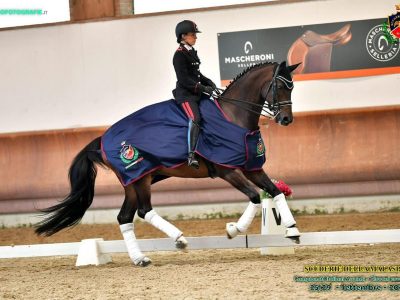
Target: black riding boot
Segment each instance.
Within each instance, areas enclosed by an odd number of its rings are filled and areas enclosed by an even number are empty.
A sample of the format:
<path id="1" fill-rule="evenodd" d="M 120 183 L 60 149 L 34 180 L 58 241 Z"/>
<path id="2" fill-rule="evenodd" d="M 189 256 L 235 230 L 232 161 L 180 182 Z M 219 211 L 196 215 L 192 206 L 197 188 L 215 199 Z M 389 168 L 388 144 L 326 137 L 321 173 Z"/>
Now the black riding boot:
<path id="1" fill-rule="evenodd" d="M 199 163 L 195 156 L 195 152 L 194 152 L 196 147 L 199 134 L 200 130 L 200 128 L 198 124 L 194 122 L 192 122 L 192 126 L 191 126 L 189 134 L 190 138 L 189 140 L 190 142 L 189 148 L 188 165 L 193 167 L 197 169 L 199 168 Z"/>

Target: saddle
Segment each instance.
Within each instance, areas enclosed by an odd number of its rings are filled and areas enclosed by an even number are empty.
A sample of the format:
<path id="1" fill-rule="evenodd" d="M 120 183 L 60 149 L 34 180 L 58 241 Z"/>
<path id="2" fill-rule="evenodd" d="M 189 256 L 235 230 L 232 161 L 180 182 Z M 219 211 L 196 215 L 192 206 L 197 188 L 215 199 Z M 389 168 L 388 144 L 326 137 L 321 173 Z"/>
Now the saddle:
<path id="1" fill-rule="evenodd" d="M 308 30 L 292 44 L 288 52 L 288 60 L 290 66 L 299 63 L 303 63 L 292 73 L 297 74 L 325 72 L 330 72 L 331 61 L 331 57 L 333 46 L 337 46 L 346 44 L 351 40 L 352 34 L 350 31 L 351 24 L 347 24 L 336 32 L 330 34 L 324 35 Z"/>

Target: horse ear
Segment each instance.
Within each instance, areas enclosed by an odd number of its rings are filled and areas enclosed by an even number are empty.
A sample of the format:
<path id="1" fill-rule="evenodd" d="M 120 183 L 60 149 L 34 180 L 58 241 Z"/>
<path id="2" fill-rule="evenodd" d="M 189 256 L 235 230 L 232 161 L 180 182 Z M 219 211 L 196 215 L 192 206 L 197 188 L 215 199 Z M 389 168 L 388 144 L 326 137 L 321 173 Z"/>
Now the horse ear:
<path id="1" fill-rule="evenodd" d="M 291 74 L 302 62 L 299 63 L 294 65 L 292 65 L 287 67 L 287 68 Z"/>

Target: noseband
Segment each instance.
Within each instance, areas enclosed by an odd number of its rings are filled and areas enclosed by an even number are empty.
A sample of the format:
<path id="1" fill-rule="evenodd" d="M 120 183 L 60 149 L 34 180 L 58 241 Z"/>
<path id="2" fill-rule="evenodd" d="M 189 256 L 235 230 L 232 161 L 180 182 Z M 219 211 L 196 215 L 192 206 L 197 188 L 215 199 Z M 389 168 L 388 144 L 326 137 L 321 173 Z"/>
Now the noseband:
<path id="1" fill-rule="evenodd" d="M 289 90 L 293 89 L 293 81 L 279 75 L 280 64 L 278 64 L 274 70 L 274 74 L 271 80 L 267 82 L 261 91 L 261 96 L 263 97 L 264 101 L 263 105 L 240 99 L 236 99 L 228 98 L 224 96 L 220 95 L 214 96 L 219 100 L 229 102 L 257 115 L 260 116 L 260 115 L 274 119 L 281 113 L 281 108 L 285 106 L 291 106 L 293 102 L 289 100 L 285 101 L 278 101 L 277 96 L 277 80 L 281 81 Z M 251 108 L 244 106 L 240 104 L 245 104 L 253 106 L 255 108 L 261 108 L 261 113 L 258 112 Z M 267 98 L 271 91 L 272 95 L 272 104 Z M 224 90 L 218 89 L 222 91 Z"/>

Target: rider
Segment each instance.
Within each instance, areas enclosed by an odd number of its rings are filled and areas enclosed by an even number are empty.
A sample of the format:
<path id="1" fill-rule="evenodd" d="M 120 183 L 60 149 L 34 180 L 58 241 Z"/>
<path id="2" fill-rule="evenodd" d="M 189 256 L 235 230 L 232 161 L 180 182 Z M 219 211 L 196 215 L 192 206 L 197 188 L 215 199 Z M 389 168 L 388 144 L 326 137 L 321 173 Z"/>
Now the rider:
<path id="1" fill-rule="evenodd" d="M 197 33 L 200 33 L 197 26 L 193 21 L 185 20 L 178 23 L 175 30 L 177 41 L 180 44 L 173 57 L 173 63 L 177 78 L 176 88 L 173 91 L 174 98 L 182 107 L 189 120 L 188 145 L 188 165 L 199 169 L 199 163 L 195 156 L 195 151 L 198 138 L 200 131 L 200 125 L 201 117 L 199 109 L 199 103 L 202 93 L 210 95 L 216 89 L 216 85 L 209 79 L 201 74 L 199 69 L 200 61 L 196 51 L 193 47 L 197 39 Z"/>

